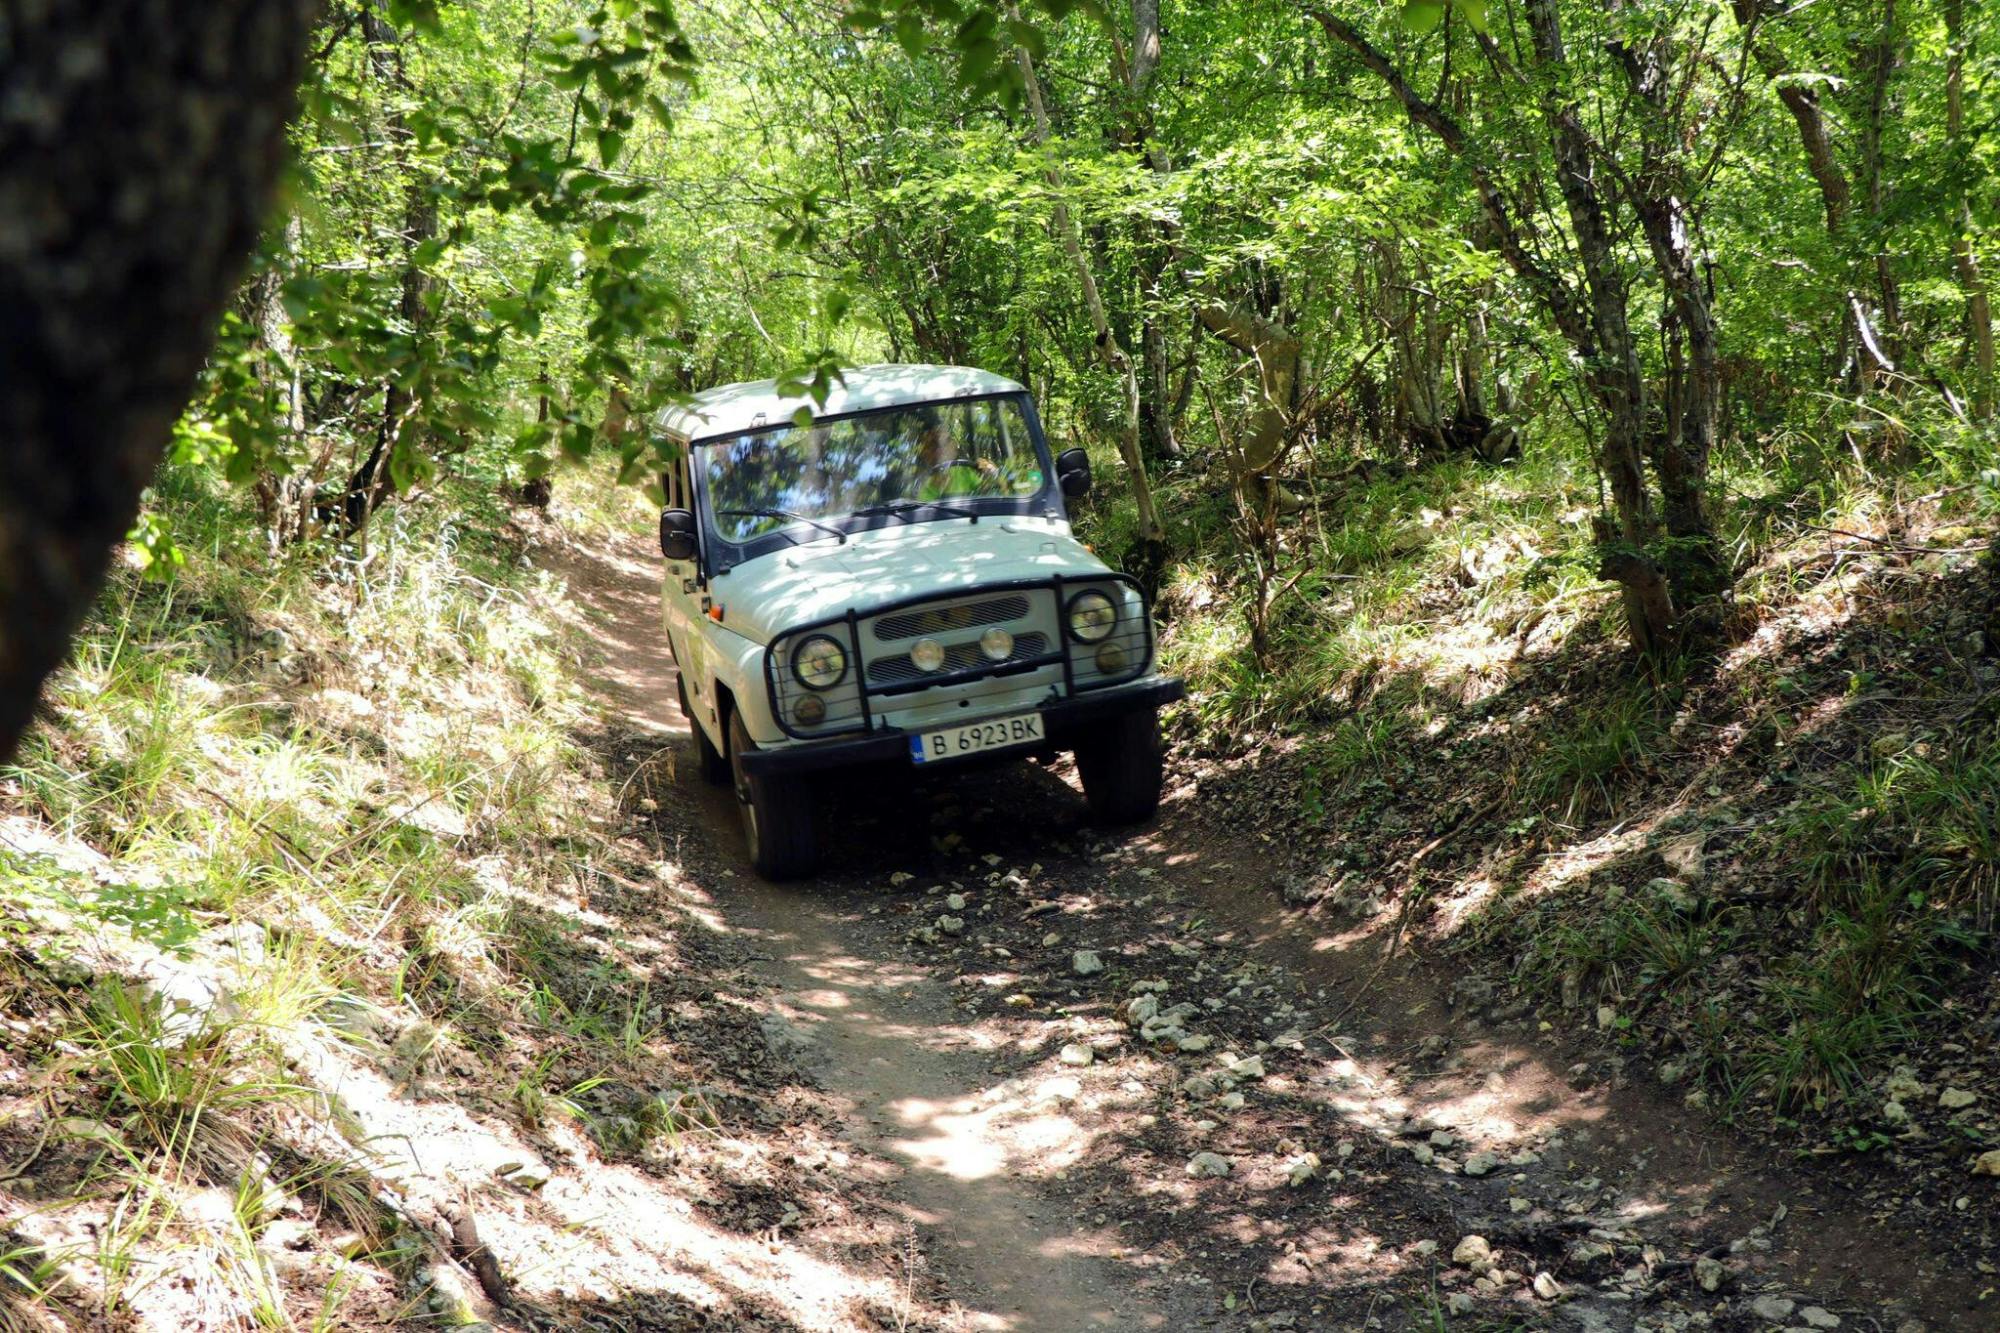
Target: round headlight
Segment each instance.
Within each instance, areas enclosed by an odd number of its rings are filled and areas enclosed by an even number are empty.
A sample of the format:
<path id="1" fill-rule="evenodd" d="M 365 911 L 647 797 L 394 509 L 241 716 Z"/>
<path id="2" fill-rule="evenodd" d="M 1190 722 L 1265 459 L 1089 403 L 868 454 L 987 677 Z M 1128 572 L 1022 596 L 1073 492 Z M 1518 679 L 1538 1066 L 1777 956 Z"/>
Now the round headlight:
<path id="1" fill-rule="evenodd" d="M 1128 659 L 1124 648 L 1118 642 L 1105 642 L 1099 646 L 1093 658 L 1098 669 L 1105 674 L 1110 675 L 1123 671 L 1127 665 Z"/>
<path id="2" fill-rule="evenodd" d="M 816 726 L 823 722 L 827 715 L 827 707 L 824 698 L 817 694 L 808 694 L 800 698 L 794 708 L 794 721 L 803 726 Z"/>
<path id="3" fill-rule="evenodd" d="M 925 638 L 917 641 L 910 650 L 911 661 L 916 667 L 925 672 L 936 672 L 943 667 L 945 660 L 945 650 L 943 645 L 935 639 Z"/>
<path id="4" fill-rule="evenodd" d="M 981 651 L 986 658 L 994 662 L 1003 662 L 1012 656 L 1015 644 L 1014 636 L 1004 628 L 995 627 L 987 629 L 980 637 L 979 644 Z"/>
<path id="5" fill-rule="evenodd" d="M 1068 605 L 1067 619 L 1069 631 L 1074 638 L 1085 643 L 1096 643 L 1108 637 L 1116 626 L 1118 614 L 1113 602 L 1101 592 L 1085 591 L 1072 598 Z"/>
<path id="6" fill-rule="evenodd" d="M 811 689 L 822 690 L 835 686 L 843 679 L 847 669 L 847 663 L 844 651 L 836 641 L 823 635 L 814 635 L 803 640 L 792 652 L 792 663 L 795 674 L 802 683 Z"/>

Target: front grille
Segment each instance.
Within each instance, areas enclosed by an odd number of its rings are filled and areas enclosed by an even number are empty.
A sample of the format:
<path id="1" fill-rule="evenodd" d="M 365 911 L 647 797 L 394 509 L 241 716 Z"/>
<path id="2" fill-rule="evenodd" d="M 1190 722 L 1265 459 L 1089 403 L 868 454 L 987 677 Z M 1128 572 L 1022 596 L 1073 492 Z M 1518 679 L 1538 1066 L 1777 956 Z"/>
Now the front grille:
<path id="1" fill-rule="evenodd" d="M 868 665 L 868 676 L 872 685 L 891 686 L 916 683 L 957 672 L 981 667 L 999 671 L 1010 665 L 1040 658 L 1048 653 L 1048 638 L 1041 633 L 1027 633 L 1016 637 L 1012 654 L 1000 663 L 986 657 L 976 641 L 946 645 L 944 666 L 937 672 L 926 672 L 916 666 L 906 653 L 878 659 Z"/>
<path id="2" fill-rule="evenodd" d="M 872 633 L 879 642 L 891 642 L 927 635 L 937 635 L 969 628 L 980 628 L 1022 619 L 1029 614 L 1030 604 L 1027 596 L 1012 595 L 949 606 L 926 608 L 884 616 L 874 623 Z"/>

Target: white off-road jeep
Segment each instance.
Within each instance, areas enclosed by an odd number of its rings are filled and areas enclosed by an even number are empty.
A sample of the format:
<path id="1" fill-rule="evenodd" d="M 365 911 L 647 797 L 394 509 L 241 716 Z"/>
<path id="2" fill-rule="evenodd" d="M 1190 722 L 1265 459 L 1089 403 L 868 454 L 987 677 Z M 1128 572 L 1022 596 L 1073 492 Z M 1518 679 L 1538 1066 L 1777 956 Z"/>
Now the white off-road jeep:
<path id="1" fill-rule="evenodd" d="M 869 765 L 951 765 L 989 758 L 1073 752 L 1093 815 L 1102 822 L 1136 822 L 1155 812 L 1162 787 L 1157 708 L 1183 694 L 1181 682 L 1155 673 L 1153 628 L 1139 585 L 1106 567 L 1072 536 L 1064 501 L 1089 489 L 1089 461 L 1080 449 L 1052 458 L 1031 399 L 1019 383 L 973 369 L 890 364 L 851 371 L 822 405 L 780 394 L 773 380 L 715 388 L 659 415 L 655 424 L 682 459 L 667 475 L 659 541 L 666 563 L 662 615 L 706 779 L 734 784 L 755 869 L 771 879 L 804 875 L 814 867 L 814 776 Z M 810 425 L 794 421 L 802 406 L 812 407 Z"/>

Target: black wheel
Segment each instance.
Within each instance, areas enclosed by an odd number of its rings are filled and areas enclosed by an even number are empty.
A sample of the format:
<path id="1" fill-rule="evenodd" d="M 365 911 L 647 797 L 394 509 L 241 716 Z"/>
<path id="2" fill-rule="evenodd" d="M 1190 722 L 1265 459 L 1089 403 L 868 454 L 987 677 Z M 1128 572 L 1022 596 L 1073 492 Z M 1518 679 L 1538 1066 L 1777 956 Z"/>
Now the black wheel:
<path id="1" fill-rule="evenodd" d="M 708 785 L 723 786 L 731 780 L 731 769 L 728 760 L 711 742 L 690 706 L 684 677 L 677 680 L 680 707 L 692 733 L 701 777 Z"/>
<path id="2" fill-rule="evenodd" d="M 812 790 L 796 779 L 749 776 L 743 770 L 741 758 L 756 749 L 737 713 L 731 713 L 729 730 L 731 774 L 744 828 L 750 859 L 757 872 L 766 879 L 777 881 L 801 877 L 813 871 L 815 859 Z"/>
<path id="3" fill-rule="evenodd" d="M 1161 797 L 1163 777 L 1162 749 L 1156 713 L 1146 711 L 1127 714 L 1098 725 L 1075 746 L 1075 760 L 1092 814 L 1098 823 L 1117 825 L 1140 822 L 1155 814 Z"/>

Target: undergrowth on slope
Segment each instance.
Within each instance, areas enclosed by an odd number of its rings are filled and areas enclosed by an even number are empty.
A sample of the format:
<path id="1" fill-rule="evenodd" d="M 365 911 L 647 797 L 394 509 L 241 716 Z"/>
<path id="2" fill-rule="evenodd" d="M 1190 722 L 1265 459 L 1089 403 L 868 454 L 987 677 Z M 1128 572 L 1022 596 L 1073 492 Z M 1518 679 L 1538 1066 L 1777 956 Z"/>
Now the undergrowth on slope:
<path id="1" fill-rule="evenodd" d="M 1498 469 L 1465 458 L 1318 470 L 1296 485 L 1308 504 L 1285 528 L 1286 577 L 1305 569 L 1273 614 L 1270 657 L 1250 653 L 1247 575 L 1231 563 L 1222 502 L 1190 479 L 1162 491 L 1185 555 L 1162 576 L 1163 654 L 1193 695 L 1176 720 L 1183 756 L 1233 817 L 1312 831 L 1286 882 L 1291 900 L 1429 919 L 1436 947 L 1490 963 L 1534 1004 L 1575 1011 L 1617 1051 L 1646 1056 L 1725 1114 L 1780 1129 L 1819 1123 L 1853 1147 L 1877 1117 L 1876 1088 L 1929 1037 L 1987 1011 L 1979 964 L 1991 956 L 2000 847 L 2000 740 L 1995 707 L 1996 583 L 1986 551 L 2000 495 L 1992 438 L 1920 403 L 1878 431 L 1846 435 L 1830 413 L 1794 428 L 1784 449 L 1745 446 L 1718 455 L 1718 528 L 1740 571 L 1724 645 L 1684 661 L 1644 664 L 1620 649 L 1614 591 L 1595 578 L 1590 519 L 1599 506 L 1594 477 L 1544 450 Z"/>
<path id="2" fill-rule="evenodd" d="M 384 1189 L 382 1155 L 428 1151 L 384 1142 L 370 1097 L 420 1100 L 440 1084 L 487 1085 L 526 1133 L 581 1135 L 609 1160 L 679 1153 L 723 1123 L 716 1097 L 676 1053 L 664 1015 L 680 994 L 670 949 L 641 966 L 593 940 L 574 921 L 596 878 L 612 872 L 615 802 L 592 784 L 578 738 L 593 725 L 572 673 L 576 633 L 551 612 L 559 586 L 535 568 L 515 518 L 487 489 L 468 486 L 378 517 L 365 546 L 265 549 L 236 497 L 169 469 L 150 510 L 187 559 L 159 580 L 132 561 L 118 568 L 14 766 L 0 771 L 0 1067 L 6 1254 L 0 1265 L 0 1318 L 128 1321 L 139 1327 L 357 1328 L 468 1317 L 439 1271 L 432 1203 Z M 619 522 L 629 502 L 591 493 L 564 515 L 573 530 Z"/>

